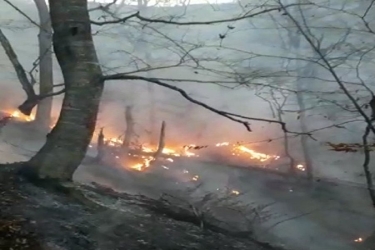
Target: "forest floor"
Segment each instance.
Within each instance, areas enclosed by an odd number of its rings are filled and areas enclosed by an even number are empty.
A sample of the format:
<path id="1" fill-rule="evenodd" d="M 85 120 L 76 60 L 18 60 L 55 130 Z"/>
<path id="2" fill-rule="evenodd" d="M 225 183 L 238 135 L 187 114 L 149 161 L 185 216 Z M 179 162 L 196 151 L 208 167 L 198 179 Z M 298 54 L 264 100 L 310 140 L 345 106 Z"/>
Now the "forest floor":
<path id="1" fill-rule="evenodd" d="M 280 249 L 251 240 L 255 238 L 289 250 L 355 250 L 359 249 L 375 250 L 375 221 L 372 207 L 365 188 L 353 186 L 349 183 L 335 183 L 317 182 L 307 185 L 303 182 L 296 182 L 282 177 L 242 168 L 236 168 L 224 164 L 202 162 L 180 159 L 168 170 L 154 168 L 153 173 L 136 172 L 132 173 L 117 168 L 90 163 L 81 165 L 75 173 L 76 191 L 73 195 L 45 189 L 34 185 L 13 174 L 12 169 L 0 166 L 0 249 L 67 250 L 93 249 L 98 250 L 133 249 L 242 249 L 251 250 Z M 221 200 L 218 193 L 225 189 L 239 191 L 241 195 L 231 195 L 232 200 L 225 200 L 225 208 L 218 208 L 219 220 L 238 231 L 248 226 L 247 218 L 256 215 L 256 221 L 251 221 L 250 225 L 255 237 L 249 234 L 245 237 L 235 237 L 231 234 L 213 232 L 212 230 L 202 230 L 196 221 L 192 221 L 191 216 L 171 216 L 139 203 L 139 193 L 152 201 L 166 193 L 192 204 L 196 200 L 209 196 Z M 31 157 L 43 142 L 37 139 L 35 134 L 24 128 L 8 127 L 1 136 L 0 145 L 0 163 L 23 161 Z M 93 182 L 112 188 L 109 192 L 95 194 L 88 186 Z M 199 175 L 200 184 L 186 179 L 185 170 L 189 170 L 189 175 Z M 246 216 L 240 211 L 235 211 L 229 206 L 243 203 Z M 192 194 L 187 195 L 185 191 L 198 184 L 202 185 Z M 77 192 L 85 194 L 90 200 L 77 196 Z M 208 206 L 212 210 L 216 205 L 212 203 Z M 354 242 L 361 237 L 364 242 Z M 115 195 L 113 189 L 122 193 Z"/>
<path id="2" fill-rule="evenodd" d="M 8 250 L 91 250 L 107 250 L 158 249 L 169 250 L 192 249 L 219 249 L 270 250 L 281 249 L 247 239 L 241 239 L 203 229 L 190 223 L 175 220 L 159 213 L 155 213 L 128 200 L 132 204 L 123 208 L 126 210 L 112 209 L 107 207 L 84 202 L 82 198 L 75 195 L 69 195 L 65 191 L 49 190 L 32 184 L 16 175 L 13 168 L 2 166 L 0 172 L 0 249 Z M 110 199 L 114 202 L 119 200 L 108 196 L 99 200 Z"/>

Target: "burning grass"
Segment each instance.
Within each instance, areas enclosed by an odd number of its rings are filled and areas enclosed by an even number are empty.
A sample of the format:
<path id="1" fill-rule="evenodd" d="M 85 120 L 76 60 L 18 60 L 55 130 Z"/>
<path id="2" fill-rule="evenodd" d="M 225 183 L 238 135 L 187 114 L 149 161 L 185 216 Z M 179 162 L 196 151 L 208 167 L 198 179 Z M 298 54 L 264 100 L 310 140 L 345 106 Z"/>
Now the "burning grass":
<path id="1" fill-rule="evenodd" d="M 266 165 L 271 163 L 280 159 L 280 155 L 274 155 L 258 152 L 257 151 L 239 143 L 220 142 L 210 145 L 200 146 L 193 144 L 172 146 L 168 145 L 163 148 L 161 152 L 162 157 L 160 157 L 163 161 L 167 161 L 169 163 L 173 163 L 175 157 L 200 158 L 205 158 L 209 154 L 215 154 L 223 156 L 229 159 L 233 159 L 247 165 Z M 128 154 L 131 156 L 132 160 L 127 161 L 128 167 L 135 170 L 142 171 L 150 167 L 152 162 L 156 160 L 153 155 L 157 152 L 157 146 L 147 145 L 142 145 L 135 148 Z M 120 149 L 123 142 L 123 140 L 116 138 L 106 138 L 104 139 L 106 146 Z M 120 152 L 119 155 L 115 155 L 115 158 L 120 159 Z"/>
<path id="2" fill-rule="evenodd" d="M 197 158 L 204 160 L 215 158 L 222 162 L 245 166 L 269 167 L 273 163 L 278 161 L 281 157 L 280 155 L 260 152 L 240 142 L 229 142 L 227 141 L 214 143 L 209 145 L 183 144 L 176 144 L 172 145 L 166 142 L 161 151 L 157 157 L 158 147 L 154 145 L 145 144 L 137 145 L 132 144 L 125 156 L 123 148 L 124 142 L 123 138 L 119 137 L 104 137 L 104 144 L 111 158 L 111 161 L 125 168 L 137 171 L 146 171 L 157 160 L 162 163 L 162 167 L 167 170 L 170 168 L 176 158 L 184 157 L 189 158 Z M 4 112 L 6 116 L 19 122 L 31 122 L 35 120 L 35 115 L 26 116 L 18 111 L 10 111 Z M 95 140 L 101 131 L 97 130 L 94 134 L 94 138 L 90 146 L 92 148 L 99 147 Z M 296 169 L 301 171 L 305 171 L 305 167 L 301 164 L 297 164 Z M 55 120 L 50 127 L 53 128 L 56 122 Z M 193 175 L 192 180 L 196 179 Z"/>

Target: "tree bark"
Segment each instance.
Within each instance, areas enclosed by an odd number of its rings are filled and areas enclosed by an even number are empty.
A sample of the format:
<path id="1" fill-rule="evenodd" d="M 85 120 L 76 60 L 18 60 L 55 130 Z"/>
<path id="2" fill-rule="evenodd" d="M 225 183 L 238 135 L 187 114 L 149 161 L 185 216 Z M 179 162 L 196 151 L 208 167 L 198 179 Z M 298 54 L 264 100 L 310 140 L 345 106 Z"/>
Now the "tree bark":
<path id="1" fill-rule="evenodd" d="M 40 29 L 38 37 L 39 45 L 39 74 L 40 78 L 39 87 L 39 95 L 45 95 L 53 92 L 53 73 L 52 48 L 52 30 L 48 7 L 45 0 L 34 0 L 37 7 L 38 12 L 40 21 Z M 51 114 L 53 101 L 53 97 L 47 97 L 42 100 L 38 103 L 35 122 L 44 130 L 48 130 L 51 123 Z"/>
<path id="2" fill-rule="evenodd" d="M 55 179 L 62 181 L 71 181 L 73 174 L 85 156 L 88 146 L 94 133 L 99 106 L 104 84 L 102 71 L 99 65 L 98 60 L 93 42 L 87 5 L 87 0 L 49 0 L 50 11 L 52 26 L 54 31 L 53 36 L 53 44 L 55 53 L 63 74 L 65 85 L 65 94 L 59 119 L 56 125 L 47 137 L 47 141 L 36 155 L 30 159 L 24 171 L 33 177 Z"/>

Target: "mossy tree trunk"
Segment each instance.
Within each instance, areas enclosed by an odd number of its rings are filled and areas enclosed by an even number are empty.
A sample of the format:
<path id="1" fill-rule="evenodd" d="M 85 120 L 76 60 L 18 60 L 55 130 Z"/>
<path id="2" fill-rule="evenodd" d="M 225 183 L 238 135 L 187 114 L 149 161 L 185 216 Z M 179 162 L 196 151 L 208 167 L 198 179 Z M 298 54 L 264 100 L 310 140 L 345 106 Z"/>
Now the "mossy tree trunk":
<path id="1" fill-rule="evenodd" d="M 56 125 L 47 137 L 46 143 L 35 156 L 31 158 L 26 167 L 29 173 L 36 175 L 35 177 L 44 178 L 57 179 L 61 181 L 70 181 L 75 171 L 80 164 L 84 157 L 94 132 L 103 88 L 103 79 L 92 37 L 89 16 L 87 6 L 87 0 L 49 0 L 51 20 L 54 33 L 53 38 L 54 50 L 59 64 L 62 70 L 66 90 L 59 119 Z"/>

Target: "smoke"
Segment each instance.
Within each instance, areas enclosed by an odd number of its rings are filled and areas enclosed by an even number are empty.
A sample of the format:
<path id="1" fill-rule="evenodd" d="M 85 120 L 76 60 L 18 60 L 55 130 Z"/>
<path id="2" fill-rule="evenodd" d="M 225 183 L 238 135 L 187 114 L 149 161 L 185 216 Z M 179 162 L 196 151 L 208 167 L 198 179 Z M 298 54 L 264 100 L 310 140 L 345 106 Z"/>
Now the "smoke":
<path id="1" fill-rule="evenodd" d="M 205 145 L 210 145 L 225 141 L 230 142 L 252 142 L 266 140 L 280 133 L 281 129 L 279 125 L 271 125 L 249 121 L 254 132 L 248 132 L 244 126 L 203 108 L 184 99 L 179 93 L 154 85 L 151 92 L 146 82 L 135 82 L 125 83 L 119 82 L 109 82 L 105 88 L 98 120 L 98 127 L 104 127 L 109 136 L 114 137 L 123 135 L 126 126 L 125 121 L 125 105 L 133 106 L 133 114 L 135 121 L 136 132 L 142 142 L 149 143 L 150 133 L 157 137 L 163 120 L 167 123 L 166 136 L 167 143 L 182 145 L 192 144 Z M 253 100 L 251 92 L 245 89 L 238 91 L 233 91 L 213 85 L 197 84 L 181 87 L 193 97 L 218 109 L 253 117 L 265 117 L 266 107 L 262 107 L 257 100 Z"/>
<path id="2" fill-rule="evenodd" d="M 9 81 L 0 83 L 0 106 L 1 110 L 7 110 L 12 109 L 21 103 L 17 101 L 20 100 L 23 98 L 22 92 L 18 91 L 21 87 L 19 83 L 15 81 L 14 82 Z"/>

